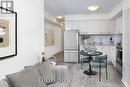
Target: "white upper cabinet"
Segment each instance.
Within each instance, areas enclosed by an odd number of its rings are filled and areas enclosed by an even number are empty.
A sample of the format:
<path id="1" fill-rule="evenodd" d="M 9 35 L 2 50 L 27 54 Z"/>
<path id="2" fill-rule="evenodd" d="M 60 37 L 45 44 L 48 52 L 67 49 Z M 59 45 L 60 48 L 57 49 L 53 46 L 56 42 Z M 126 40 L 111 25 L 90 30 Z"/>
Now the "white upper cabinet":
<path id="1" fill-rule="evenodd" d="M 122 16 L 121 16 L 115 20 L 116 24 L 116 33 L 118 34 L 122 33 L 123 29 L 123 23 Z"/>
<path id="2" fill-rule="evenodd" d="M 116 29 L 115 22 L 114 20 L 107 20 L 106 23 L 106 25 L 104 24 L 106 28 L 104 29 L 106 29 L 104 33 L 107 32 L 109 34 L 115 34 Z"/>
<path id="3" fill-rule="evenodd" d="M 65 24 L 65 29 L 68 30 L 79 30 L 80 28 L 80 21 L 67 21 Z"/>
<path id="4" fill-rule="evenodd" d="M 95 21 L 80 21 L 80 30 L 78 30 L 82 33 L 85 32 L 89 34 L 96 34 L 101 32 L 101 27 L 99 26 L 101 26 L 99 22 Z"/>
<path id="5" fill-rule="evenodd" d="M 79 30 L 80 33 L 95 34 L 114 34 L 115 32 L 115 22 L 112 20 L 85 20 L 81 21 L 82 20 L 78 21 L 66 21 L 65 25 L 65 29 L 68 30 Z"/>
<path id="6" fill-rule="evenodd" d="M 66 23 L 65 21 L 65 30 L 72 30 L 72 26 L 71 21 L 67 21 Z"/>
<path id="7" fill-rule="evenodd" d="M 80 28 L 80 21 L 73 21 L 72 24 L 72 29 L 75 30 L 79 30 Z"/>

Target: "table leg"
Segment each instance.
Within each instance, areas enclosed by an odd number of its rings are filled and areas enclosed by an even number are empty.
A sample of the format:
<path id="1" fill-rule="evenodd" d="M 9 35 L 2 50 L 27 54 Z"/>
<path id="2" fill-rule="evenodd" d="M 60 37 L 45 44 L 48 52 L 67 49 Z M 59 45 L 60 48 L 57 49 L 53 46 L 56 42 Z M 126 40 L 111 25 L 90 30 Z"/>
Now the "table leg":
<path id="1" fill-rule="evenodd" d="M 98 73 L 96 71 L 92 71 L 91 65 L 90 62 L 92 58 L 93 57 L 89 56 L 89 70 L 86 70 L 85 69 L 84 74 L 91 76 L 92 75 L 96 75 Z"/>

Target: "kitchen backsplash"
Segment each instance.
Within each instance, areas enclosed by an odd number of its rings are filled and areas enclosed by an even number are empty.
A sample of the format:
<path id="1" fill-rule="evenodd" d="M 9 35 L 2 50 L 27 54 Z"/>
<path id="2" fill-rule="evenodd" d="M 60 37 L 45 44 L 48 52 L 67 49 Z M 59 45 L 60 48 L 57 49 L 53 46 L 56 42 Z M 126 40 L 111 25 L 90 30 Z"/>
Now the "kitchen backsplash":
<path id="1" fill-rule="evenodd" d="M 102 35 L 101 33 L 101 35 L 99 34 L 97 35 L 79 35 L 79 44 L 82 45 L 84 44 L 84 40 L 93 41 L 97 44 L 95 45 L 117 45 L 118 43 L 122 43 L 122 34 L 106 34 Z"/>

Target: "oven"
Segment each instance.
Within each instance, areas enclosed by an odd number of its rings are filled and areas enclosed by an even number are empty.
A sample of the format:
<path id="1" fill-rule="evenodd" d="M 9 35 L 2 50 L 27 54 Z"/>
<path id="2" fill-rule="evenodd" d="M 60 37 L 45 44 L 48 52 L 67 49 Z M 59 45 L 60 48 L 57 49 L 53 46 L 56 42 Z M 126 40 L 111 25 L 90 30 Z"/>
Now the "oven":
<path id="1" fill-rule="evenodd" d="M 117 51 L 116 60 L 116 68 L 117 70 L 120 74 L 122 77 L 122 64 L 123 66 L 122 61 L 122 57 L 123 59 L 122 54 L 122 49 L 117 47 Z"/>

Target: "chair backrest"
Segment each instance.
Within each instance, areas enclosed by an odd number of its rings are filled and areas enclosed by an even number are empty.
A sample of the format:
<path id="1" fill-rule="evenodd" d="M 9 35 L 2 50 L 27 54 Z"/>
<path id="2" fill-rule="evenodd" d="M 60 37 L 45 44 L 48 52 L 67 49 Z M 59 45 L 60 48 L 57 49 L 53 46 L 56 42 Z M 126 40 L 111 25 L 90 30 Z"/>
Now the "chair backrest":
<path id="1" fill-rule="evenodd" d="M 107 62 L 107 60 L 108 56 L 106 55 L 102 55 L 100 56 L 96 56 L 95 60 L 100 61 L 101 60 L 103 62 Z"/>
<path id="2" fill-rule="evenodd" d="M 80 53 L 80 55 L 87 56 L 89 56 L 87 52 L 84 52 L 84 50 L 81 50 Z"/>
<path id="3" fill-rule="evenodd" d="M 94 46 L 87 46 L 83 45 L 85 46 L 83 47 L 85 51 L 89 52 L 96 51 L 98 49 Z"/>

